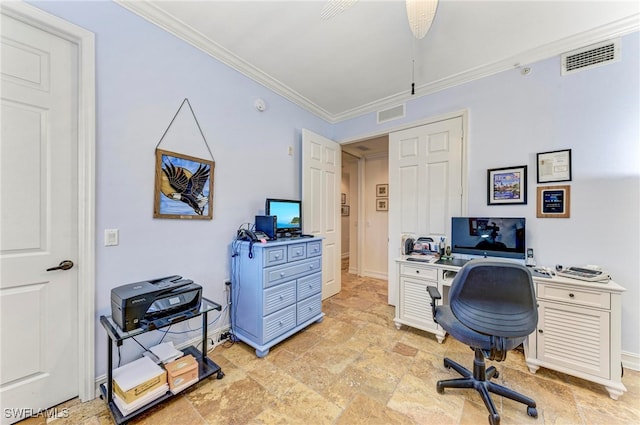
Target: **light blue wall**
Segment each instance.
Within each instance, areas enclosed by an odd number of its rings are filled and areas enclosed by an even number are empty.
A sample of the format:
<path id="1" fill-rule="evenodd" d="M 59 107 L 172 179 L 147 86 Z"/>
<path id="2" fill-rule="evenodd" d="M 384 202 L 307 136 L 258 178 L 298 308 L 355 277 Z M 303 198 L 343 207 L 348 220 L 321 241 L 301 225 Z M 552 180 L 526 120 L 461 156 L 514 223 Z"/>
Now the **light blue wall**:
<path id="1" fill-rule="evenodd" d="M 602 264 L 610 270 L 616 280 L 628 289 L 623 303 L 623 351 L 640 354 L 638 302 L 640 298 L 639 197 L 640 190 L 638 33 L 624 38 L 622 62 L 561 78 L 558 57 L 532 65 L 533 73 L 523 78 L 517 69 L 410 101 L 404 121 L 378 127 L 373 113 L 332 126 L 112 2 L 32 2 L 40 8 L 96 33 L 97 127 L 96 317 L 110 313 L 110 289 L 124 283 L 178 273 L 203 285 L 205 297 L 224 302 L 224 280 L 229 277 L 229 244 L 238 226 L 262 212 L 266 196 L 293 198 L 300 197 L 300 134 L 303 127 L 340 141 L 382 132 L 394 126 L 466 108 L 469 112 L 469 213 L 527 216 L 530 241 L 539 264 Z M 184 97 L 189 99 L 216 160 L 213 221 L 153 220 L 154 149 Z M 535 153 L 571 147 L 573 154 L 572 219 L 535 219 Z M 529 164 L 529 205 L 488 207 L 486 203 L 486 169 L 521 164 Z M 96 375 L 106 373 L 104 330 L 96 324 Z M 103 247 L 102 233 L 105 228 L 120 228 L 120 246 Z M 260 114 L 252 105 L 257 97 L 267 100 L 268 110 Z M 124 344 L 123 362 L 140 351 Z M 294 146 L 294 156 L 288 156 L 288 146 Z M 186 335 L 169 335 L 178 342 Z M 185 150 L 196 149 L 191 143 Z"/>
<path id="2" fill-rule="evenodd" d="M 622 58 L 619 62 L 561 77 L 559 57 L 533 63 L 531 75 L 524 76 L 516 69 L 413 100 L 407 104 L 406 118 L 381 125 L 375 124 L 375 113 L 336 124 L 333 129 L 335 140 L 356 140 L 364 135 L 380 134 L 418 120 L 464 109 L 469 111 L 468 144 L 468 211 L 470 215 L 523 216 L 527 218 L 527 244 L 534 249 L 538 264 L 548 266 L 563 265 L 597 264 L 606 268 L 617 282 L 628 290 L 623 296 L 622 327 L 622 350 L 640 357 L 640 336 L 638 332 L 640 321 L 640 203 L 640 33 L 635 33 L 622 38 Z M 567 219 L 536 219 L 536 153 L 562 149 L 572 149 L 572 181 L 568 183 L 571 187 L 571 217 Z M 523 165 L 528 165 L 528 204 L 523 206 L 486 206 L 486 169 Z"/>
<path id="3" fill-rule="evenodd" d="M 134 14 L 112 2 L 55 2 L 31 3 L 95 34 L 96 48 L 97 144 L 96 290 L 96 375 L 106 372 L 105 334 L 97 319 L 104 314 L 110 314 L 110 289 L 126 283 L 176 274 L 192 279 L 204 287 L 204 295 L 221 304 L 225 302 L 224 281 L 230 277 L 229 246 L 240 224 L 254 221 L 254 215 L 264 213 L 265 197 L 300 198 L 300 150 L 301 128 L 307 128 L 319 134 L 329 134 L 329 124 Z M 188 98 L 215 159 L 215 172 L 213 220 L 192 221 L 153 219 L 155 148 L 184 98 Z M 120 229 L 120 245 L 115 247 L 103 247 L 103 230 Z M 136 344 L 123 344 L 123 362 L 140 353 Z M 263 98 L 269 107 L 264 113 L 253 108 L 255 98 Z M 179 341 L 198 334 L 182 335 L 170 334 L 165 340 Z M 188 154 L 197 147 L 190 144 L 177 152 Z M 288 146 L 294 146 L 294 155 L 288 156 Z M 159 337 L 153 336 L 144 341 L 150 343 Z"/>

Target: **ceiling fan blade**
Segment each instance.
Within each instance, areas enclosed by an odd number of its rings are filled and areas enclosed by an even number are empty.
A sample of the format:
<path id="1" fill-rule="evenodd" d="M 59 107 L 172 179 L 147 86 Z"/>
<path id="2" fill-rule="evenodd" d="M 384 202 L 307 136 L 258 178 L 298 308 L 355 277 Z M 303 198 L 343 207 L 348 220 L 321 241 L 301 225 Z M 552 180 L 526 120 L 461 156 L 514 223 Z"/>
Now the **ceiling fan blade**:
<path id="1" fill-rule="evenodd" d="M 406 0 L 406 6 L 409 25 L 414 35 L 418 39 L 422 39 L 428 31 L 433 21 L 436 11 L 438 3 L 438 0 Z"/>
<path id="2" fill-rule="evenodd" d="M 328 0 L 321 10 L 321 20 L 328 20 L 341 13 L 350 7 L 359 0 Z"/>

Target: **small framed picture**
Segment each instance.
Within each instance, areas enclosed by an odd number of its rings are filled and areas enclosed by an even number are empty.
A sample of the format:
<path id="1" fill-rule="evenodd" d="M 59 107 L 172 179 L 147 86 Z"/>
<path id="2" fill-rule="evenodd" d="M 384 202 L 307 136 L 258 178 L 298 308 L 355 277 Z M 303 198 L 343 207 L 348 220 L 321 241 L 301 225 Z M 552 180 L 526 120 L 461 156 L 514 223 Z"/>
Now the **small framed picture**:
<path id="1" fill-rule="evenodd" d="M 537 188 L 537 203 L 536 218 L 570 218 L 570 186 L 566 185 L 560 186 L 541 186 Z"/>
<path id="2" fill-rule="evenodd" d="M 350 206 L 346 205 L 342 205 L 341 208 L 341 215 L 344 216 L 349 216 L 350 210 Z"/>
<path id="3" fill-rule="evenodd" d="M 197 158 L 156 148 L 155 187 L 153 218 L 183 219 L 212 219 L 213 187 L 213 175 L 215 163 L 209 160 Z"/>
<path id="4" fill-rule="evenodd" d="M 377 198 L 376 201 L 376 211 L 388 211 L 388 198 Z"/>
<path id="5" fill-rule="evenodd" d="M 514 167 L 491 169 L 487 170 L 487 205 L 527 204 L 527 165 L 522 165 Z"/>
<path id="6" fill-rule="evenodd" d="M 571 149 L 566 150 L 538 153 L 537 156 L 537 182 L 540 183 L 572 181 L 571 170 Z"/>
<path id="7" fill-rule="evenodd" d="M 341 193 L 341 204 L 344 205 L 346 204 L 346 195 L 345 193 Z"/>
<path id="8" fill-rule="evenodd" d="M 388 184 L 377 184 L 376 187 L 376 197 L 388 197 Z"/>

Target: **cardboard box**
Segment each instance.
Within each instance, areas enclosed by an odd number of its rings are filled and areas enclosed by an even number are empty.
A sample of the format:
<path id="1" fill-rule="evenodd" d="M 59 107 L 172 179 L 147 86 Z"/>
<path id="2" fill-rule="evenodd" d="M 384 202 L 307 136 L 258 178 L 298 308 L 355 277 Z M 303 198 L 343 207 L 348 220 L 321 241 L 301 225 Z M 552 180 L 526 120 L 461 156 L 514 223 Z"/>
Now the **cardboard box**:
<path id="1" fill-rule="evenodd" d="M 132 403 L 143 396 L 167 383 L 167 372 L 147 357 L 143 357 L 114 370 L 113 373 L 113 392 L 119 396 L 121 400 L 128 404 Z"/>
<path id="2" fill-rule="evenodd" d="M 195 358 L 191 355 L 187 355 L 165 365 L 165 368 L 168 374 L 168 381 L 170 390 L 175 393 L 174 390 L 180 390 L 187 387 L 187 385 L 198 381 L 198 364 Z"/>

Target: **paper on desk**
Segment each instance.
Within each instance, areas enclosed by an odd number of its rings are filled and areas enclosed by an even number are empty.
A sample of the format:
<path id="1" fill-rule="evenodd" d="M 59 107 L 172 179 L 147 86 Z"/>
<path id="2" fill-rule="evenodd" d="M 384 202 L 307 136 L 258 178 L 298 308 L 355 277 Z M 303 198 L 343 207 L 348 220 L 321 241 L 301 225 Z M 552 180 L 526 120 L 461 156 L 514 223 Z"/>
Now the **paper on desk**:
<path id="1" fill-rule="evenodd" d="M 173 342 L 170 341 L 150 348 L 150 350 L 158 359 L 164 363 L 168 363 L 182 356 L 183 352 L 178 350 L 174 347 Z"/>
<path id="2" fill-rule="evenodd" d="M 135 387 L 140 384 L 152 379 L 165 372 L 163 369 L 146 356 L 139 359 L 113 370 L 112 377 L 117 383 L 121 390 L 125 392 Z"/>

